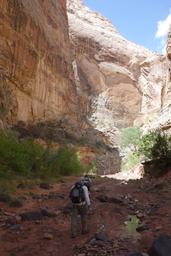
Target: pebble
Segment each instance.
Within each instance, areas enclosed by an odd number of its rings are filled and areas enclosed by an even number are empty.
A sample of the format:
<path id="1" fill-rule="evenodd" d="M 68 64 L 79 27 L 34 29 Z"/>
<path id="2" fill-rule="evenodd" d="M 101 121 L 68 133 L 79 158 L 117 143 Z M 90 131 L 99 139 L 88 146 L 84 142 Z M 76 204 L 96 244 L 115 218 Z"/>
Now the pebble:
<path id="1" fill-rule="evenodd" d="M 154 229 L 157 231 L 161 230 L 162 228 L 162 226 L 158 226 Z"/>
<path id="2" fill-rule="evenodd" d="M 51 240 L 53 239 L 53 235 L 48 233 L 45 233 L 43 237 L 44 239 Z"/>

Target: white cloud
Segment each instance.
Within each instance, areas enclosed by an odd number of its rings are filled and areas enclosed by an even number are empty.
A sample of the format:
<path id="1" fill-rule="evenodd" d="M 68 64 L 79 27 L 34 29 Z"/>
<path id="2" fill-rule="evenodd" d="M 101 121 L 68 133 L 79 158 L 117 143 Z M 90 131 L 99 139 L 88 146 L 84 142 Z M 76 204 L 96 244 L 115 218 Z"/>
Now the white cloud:
<path id="1" fill-rule="evenodd" d="M 170 25 L 171 25 L 171 11 L 170 9 L 168 16 L 163 20 L 158 21 L 157 30 L 155 36 L 155 38 L 160 39 L 161 39 L 160 46 L 159 44 L 158 50 L 159 48 L 164 55 L 166 52 L 166 47 L 167 37 Z"/>
<path id="2" fill-rule="evenodd" d="M 158 25 L 156 34 L 155 35 L 156 38 L 161 38 L 167 35 L 168 33 L 169 27 L 171 24 L 171 9 L 170 12 L 168 16 L 167 16 L 165 20 L 158 21 Z"/>

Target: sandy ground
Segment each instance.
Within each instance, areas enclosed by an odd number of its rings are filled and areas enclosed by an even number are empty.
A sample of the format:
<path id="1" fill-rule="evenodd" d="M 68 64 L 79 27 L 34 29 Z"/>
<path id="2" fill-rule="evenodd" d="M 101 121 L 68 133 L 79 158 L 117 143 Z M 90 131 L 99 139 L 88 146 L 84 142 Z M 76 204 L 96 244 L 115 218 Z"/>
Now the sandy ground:
<path id="1" fill-rule="evenodd" d="M 70 202 L 68 196 L 70 188 L 76 179 L 72 178 L 67 179 L 55 185 L 49 190 L 42 189 L 37 186 L 33 189 L 18 189 L 17 194 L 24 197 L 24 205 L 21 207 L 9 207 L 7 203 L 0 202 L 0 256 L 66 256 L 79 255 L 79 249 L 82 253 L 81 256 L 88 255 L 112 255 L 110 254 L 87 254 L 86 248 L 82 250 L 80 248 L 87 244 L 95 234 L 102 231 L 106 232 L 110 240 L 117 242 L 117 255 L 127 255 L 127 253 L 134 251 L 147 252 L 154 238 L 163 233 L 171 235 L 171 179 L 169 174 L 167 177 L 157 181 L 145 181 L 141 180 L 128 181 L 125 183 L 121 180 L 110 179 L 106 178 L 98 178 L 94 180 L 91 193 L 92 209 L 88 217 L 89 226 L 90 232 L 86 235 L 80 235 L 80 222 L 78 235 L 76 239 L 70 239 L 70 212 L 69 208 Z M 18 220 L 17 226 L 12 224 L 8 224 L 9 220 L 23 212 L 37 210 L 39 209 L 46 209 L 51 212 L 55 213 L 55 217 L 40 220 L 24 221 Z M 149 228 L 137 234 L 134 229 L 131 231 L 127 231 L 126 221 L 128 221 L 130 216 L 137 215 L 141 224 Z M 107 196 L 106 202 L 101 202 L 97 197 Z M 50 194 L 57 195 L 57 198 L 48 199 Z M 101 250 L 99 246 L 97 250 Z"/>

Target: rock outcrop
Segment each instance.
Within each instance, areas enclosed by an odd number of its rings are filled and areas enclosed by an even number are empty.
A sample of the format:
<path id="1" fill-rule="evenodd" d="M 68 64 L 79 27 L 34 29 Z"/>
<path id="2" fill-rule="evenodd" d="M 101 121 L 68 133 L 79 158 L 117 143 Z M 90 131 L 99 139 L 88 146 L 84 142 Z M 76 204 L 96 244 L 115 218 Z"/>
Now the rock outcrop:
<path id="1" fill-rule="evenodd" d="M 27 122 L 33 122 L 45 120 L 58 119 L 65 114 L 71 114 L 76 113 L 77 103 L 77 99 L 74 85 L 74 79 L 72 65 L 72 57 L 70 49 L 70 45 L 68 31 L 68 23 L 66 9 L 66 2 L 62 0 L 56 1 L 19 0 L 11 1 L 2 0 L 0 4 L 0 71 L 1 117 L 9 123 L 14 123 L 20 120 Z"/>
<path id="2" fill-rule="evenodd" d="M 167 49 L 167 66 L 166 70 L 167 78 L 166 85 L 163 90 L 163 104 L 159 118 L 158 124 L 159 122 L 159 127 L 164 130 L 168 130 L 171 129 L 171 26 L 170 24 L 170 28 L 168 36 Z"/>
<path id="3" fill-rule="evenodd" d="M 160 96 L 161 102 L 161 108 L 156 112 L 151 113 L 151 115 L 149 119 L 149 122 L 146 122 L 146 128 L 155 128 L 164 130 L 168 130 L 168 132 L 170 132 L 171 124 L 171 26 L 170 29 L 168 36 L 167 51 L 167 58 L 165 61 L 165 66 L 163 72 L 165 73 L 166 79 L 164 79 L 165 83 L 164 82 L 164 86 L 162 86 L 161 97 Z M 148 119 L 144 120 L 147 121 L 147 120 Z"/>
<path id="4" fill-rule="evenodd" d="M 82 110 L 84 106 L 78 85 L 79 81 L 76 80 L 74 74 L 74 60 L 69 39 L 68 20 L 65 0 L 60 0 L 56 1 L 52 0 L 47 1 L 29 0 L 20 0 L 10 1 L 2 0 L 0 3 L 0 100 L 0 119 L 3 125 L 7 127 L 11 126 L 19 131 L 21 137 L 31 136 L 37 139 L 50 140 L 60 144 L 67 144 L 74 145 L 78 148 L 86 148 L 87 155 L 92 151 L 93 153 L 92 161 L 97 167 L 99 173 L 104 173 L 104 168 L 109 173 L 119 171 L 120 167 L 120 157 L 117 149 L 107 147 L 108 143 L 102 133 L 98 132 L 86 121 L 87 117 Z M 82 158 L 86 158 L 86 154 L 84 150 Z"/>
<path id="5" fill-rule="evenodd" d="M 151 116 L 151 112 L 156 112 L 161 108 L 162 102 L 162 90 L 165 84 L 165 57 L 150 51 L 127 40 L 122 36 L 119 33 L 109 20 L 97 13 L 84 6 L 82 0 L 68 0 L 68 14 L 70 30 L 70 36 L 74 50 L 77 70 L 77 82 L 79 77 L 80 84 L 79 89 L 84 100 L 83 101 L 89 111 L 89 119 L 93 125 L 97 129 L 101 131 L 109 137 L 111 142 L 115 145 L 117 132 L 121 128 L 131 126 L 137 118 L 140 125 L 143 125 L 144 120 Z"/>
<path id="6" fill-rule="evenodd" d="M 171 24 L 170 27 L 168 37 L 167 51 L 167 56 L 170 61 L 171 61 Z"/>
<path id="7" fill-rule="evenodd" d="M 32 136 L 38 139 L 49 139 L 62 144 L 67 142 L 71 144 L 79 144 L 79 149 L 84 156 L 84 163 L 89 157 L 96 164 L 101 174 L 119 171 L 120 161 L 119 154 L 115 147 L 120 129 L 124 127 L 131 126 L 136 122 L 141 125 L 147 124 L 164 109 L 170 104 L 170 93 L 171 89 L 170 74 L 166 79 L 166 72 L 168 65 L 165 57 L 152 52 L 125 39 L 109 21 L 98 13 L 92 11 L 84 5 L 82 0 L 68 0 L 68 6 L 64 0 L 51 0 L 47 1 L 29 0 L 19 0 L 11 1 L 1 0 L 0 6 L 0 126 L 14 126 L 24 136 Z M 171 59 L 171 44 L 169 39 L 168 50 L 168 58 Z"/>

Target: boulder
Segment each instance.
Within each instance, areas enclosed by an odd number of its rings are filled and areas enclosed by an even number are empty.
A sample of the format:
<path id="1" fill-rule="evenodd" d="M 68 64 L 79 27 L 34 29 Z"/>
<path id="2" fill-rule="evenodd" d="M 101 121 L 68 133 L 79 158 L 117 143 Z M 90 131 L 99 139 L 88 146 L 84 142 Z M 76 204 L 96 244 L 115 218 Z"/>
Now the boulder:
<path id="1" fill-rule="evenodd" d="M 171 239 L 168 235 L 162 234 L 164 235 L 160 235 L 156 240 L 155 239 L 151 247 L 148 252 L 149 254 L 149 256 L 170 256 L 171 254 Z"/>

